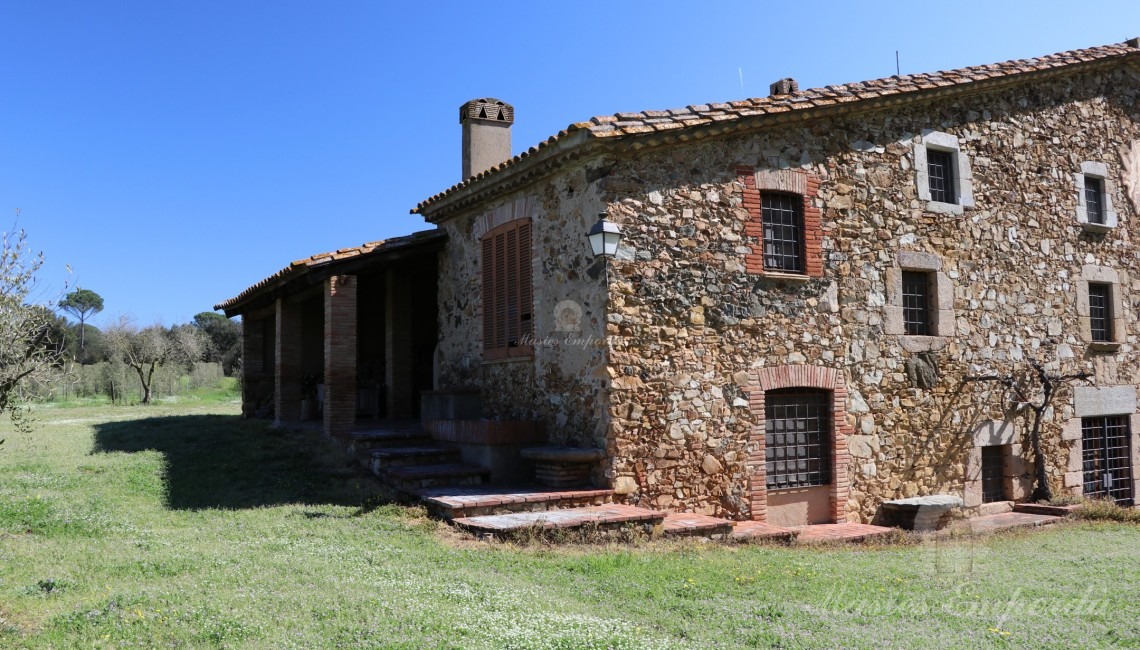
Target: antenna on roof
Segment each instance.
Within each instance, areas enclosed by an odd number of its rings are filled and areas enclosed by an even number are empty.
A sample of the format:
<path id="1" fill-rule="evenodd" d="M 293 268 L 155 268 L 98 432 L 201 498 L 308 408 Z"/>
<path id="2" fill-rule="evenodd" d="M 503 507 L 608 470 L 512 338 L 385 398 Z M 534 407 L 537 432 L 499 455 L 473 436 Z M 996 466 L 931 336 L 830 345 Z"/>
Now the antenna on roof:
<path id="1" fill-rule="evenodd" d="M 896 50 L 896 76 L 901 76 L 901 74 L 899 62 L 899 52 L 900 51 Z"/>
<path id="2" fill-rule="evenodd" d="M 742 99 L 745 94 L 743 78 L 742 67 L 738 67 L 738 72 L 740 81 L 741 93 Z"/>

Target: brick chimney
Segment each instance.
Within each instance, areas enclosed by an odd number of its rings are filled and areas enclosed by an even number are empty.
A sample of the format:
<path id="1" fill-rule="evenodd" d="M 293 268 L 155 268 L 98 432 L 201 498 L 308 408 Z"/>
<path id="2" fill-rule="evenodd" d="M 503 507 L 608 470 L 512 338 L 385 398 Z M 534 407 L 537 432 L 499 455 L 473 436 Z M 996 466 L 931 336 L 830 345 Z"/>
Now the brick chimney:
<path id="1" fill-rule="evenodd" d="M 469 101 L 460 107 L 460 123 L 462 127 L 462 178 L 465 180 L 510 159 L 512 154 L 511 143 L 511 129 L 514 119 L 513 107 L 505 102 L 492 98 L 482 98 Z"/>
<path id="2" fill-rule="evenodd" d="M 791 77 L 782 79 L 770 84 L 770 96 L 788 95 L 798 92 L 798 82 Z"/>

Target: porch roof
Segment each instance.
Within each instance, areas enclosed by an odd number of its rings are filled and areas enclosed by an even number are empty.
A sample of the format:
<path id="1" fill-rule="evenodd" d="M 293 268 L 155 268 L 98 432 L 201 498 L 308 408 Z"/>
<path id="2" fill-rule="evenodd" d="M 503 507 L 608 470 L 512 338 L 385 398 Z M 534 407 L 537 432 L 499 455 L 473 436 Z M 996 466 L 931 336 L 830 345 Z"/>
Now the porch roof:
<path id="1" fill-rule="evenodd" d="M 367 243 L 357 247 L 345 248 L 318 254 L 293 262 L 275 273 L 247 288 L 236 296 L 215 305 L 214 310 L 223 310 L 227 316 L 237 315 L 257 308 L 283 294 L 289 293 L 288 287 L 302 284 L 304 289 L 339 272 L 357 271 L 361 268 L 375 263 L 398 259 L 413 255 L 439 251 L 446 239 L 446 234 L 443 230 L 433 229 L 413 233 L 408 235 Z"/>

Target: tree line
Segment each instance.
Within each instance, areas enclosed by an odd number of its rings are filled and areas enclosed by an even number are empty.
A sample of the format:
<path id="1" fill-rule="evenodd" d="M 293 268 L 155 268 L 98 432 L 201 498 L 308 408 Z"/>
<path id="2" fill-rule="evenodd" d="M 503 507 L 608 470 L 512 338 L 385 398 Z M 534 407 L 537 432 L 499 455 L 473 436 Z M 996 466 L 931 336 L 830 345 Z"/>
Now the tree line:
<path id="1" fill-rule="evenodd" d="M 69 367 L 75 380 L 90 374 L 91 367 L 103 364 L 121 364 L 130 369 L 137 380 L 141 403 L 151 403 L 157 370 L 167 366 L 192 370 L 195 363 L 211 363 L 219 365 L 224 376 L 233 376 L 240 368 L 240 324 L 214 312 L 200 312 L 188 323 L 167 327 L 159 324 L 140 326 L 124 315 L 101 328 L 90 325 L 86 320 L 103 310 L 103 299 L 90 289 L 77 289 L 65 295 L 58 305 L 59 309 L 71 315 L 77 322 L 72 322 L 56 313 L 43 314 L 47 332 L 42 344 L 57 352 L 54 360 L 57 367 Z M 115 386 L 112 380 L 101 391 L 115 398 Z"/>

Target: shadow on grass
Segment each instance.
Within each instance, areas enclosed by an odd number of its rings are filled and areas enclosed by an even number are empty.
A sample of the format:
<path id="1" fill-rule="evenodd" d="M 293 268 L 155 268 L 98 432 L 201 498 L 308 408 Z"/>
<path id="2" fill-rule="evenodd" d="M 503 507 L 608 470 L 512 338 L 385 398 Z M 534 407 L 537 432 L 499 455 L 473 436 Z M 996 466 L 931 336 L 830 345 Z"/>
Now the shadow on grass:
<path id="1" fill-rule="evenodd" d="M 165 489 L 167 506 L 172 509 L 194 510 L 208 508 L 237 509 L 289 504 L 357 506 L 359 515 L 391 501 L 391 495 L 349 458 L 336 443 L 313 431 L 273 430 L 265 422 L 220 415 L 194 415 L 157 417 L 97 424 L 93 453 L 157 451 L 165 457 Z"/>

